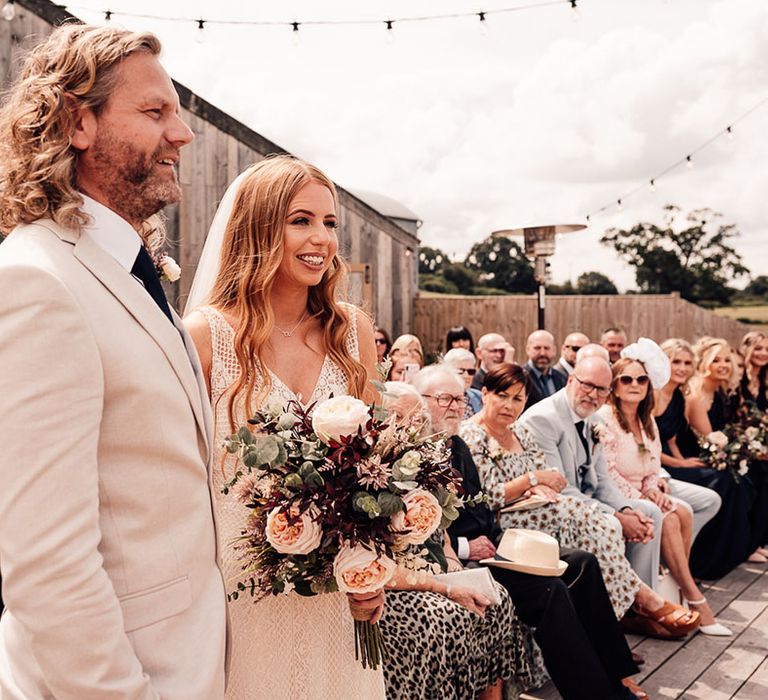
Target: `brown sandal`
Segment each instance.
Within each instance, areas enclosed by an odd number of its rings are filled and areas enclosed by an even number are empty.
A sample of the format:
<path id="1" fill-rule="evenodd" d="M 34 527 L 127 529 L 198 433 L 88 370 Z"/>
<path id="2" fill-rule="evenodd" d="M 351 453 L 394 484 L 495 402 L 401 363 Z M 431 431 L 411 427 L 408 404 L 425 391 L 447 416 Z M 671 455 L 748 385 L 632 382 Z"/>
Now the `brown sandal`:
<path id="1" fill-rule="evenodd" d="M 647 692 L 642 689 L 634 680 L 632 677 L 626 677 L 622 679 L 622 685 L 635 695 L 638 700 L 649 700 L 649 696 Z"/>
<path id="2" fill-rule="evenodd" d="M 653 611 L 645 610 L 641 612 L 637 612 L 635 617 L 629 618 L 631 626 L 636 627 L 639 633 L 663 639 L 683 637 L 700 626 L 700 616 L 698 612 L 690 610 L 682 606 L 666 601 L 662 607 Z"/>

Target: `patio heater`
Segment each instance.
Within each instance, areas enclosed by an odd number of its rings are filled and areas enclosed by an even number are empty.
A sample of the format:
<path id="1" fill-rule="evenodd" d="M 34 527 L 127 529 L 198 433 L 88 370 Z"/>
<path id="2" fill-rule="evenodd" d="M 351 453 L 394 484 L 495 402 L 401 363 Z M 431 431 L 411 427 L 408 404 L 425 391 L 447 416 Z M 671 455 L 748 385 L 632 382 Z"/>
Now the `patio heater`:
<path id="1" fill-rule="evenodd" d="M 586 224 L 557 224 L 552 225 L 523 227 L 496 231 L 491 234 L 495 238 L 509 238 L 523 236 L 526 256 L 534 262 L 534 273 L 538 286 L 537 297 L 538 319 L 538 329 L 545 329 L 545 290 L 548 279 L 548 258 L 555 254 L 555 238 L 557 234 L 576 232 L 586 228 Z"/>

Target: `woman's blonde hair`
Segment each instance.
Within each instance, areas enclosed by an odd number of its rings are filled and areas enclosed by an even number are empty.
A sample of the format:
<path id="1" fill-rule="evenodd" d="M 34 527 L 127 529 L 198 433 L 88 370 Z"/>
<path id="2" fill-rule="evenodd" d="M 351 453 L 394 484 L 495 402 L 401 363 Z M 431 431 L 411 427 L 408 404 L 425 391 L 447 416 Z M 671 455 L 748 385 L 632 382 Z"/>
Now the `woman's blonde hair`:
<path id="1" fill-rule="evenodd" d="M 757 345 L 761 342 L 768 341 L 768 335 L 760 331 L 749 331 L 743 338 L 740 345 L 739 350 L 745 361 L 745 372 L 747 381 L 755 380 L 752 364 L 752 355 Z M 757 379 L 764 384 L 768 371 L 768 364 L 759 370 Z"/>
<path id="2" fill-rule="evenodd" d="M 675 355 L 680 352 L 685 352 L 690 355 L 692 362 L 692 371 L 691 375 L 681 387 L 682 394 L 687 396 L 690 392 L 690 381 L 696 369 L 696 355 L 693 348 L 689 342 L 680 338 L 671 338 L 664 341 L 660 346 L 672 362 Z"/>
<path id="3" fill-rule="evenodd" d="M 336 190 L 331 180 L 316 167 L 290 156 L 276 156 L 265 159 L 251 168 L 239 187 L 225 231 L 221 249 L 219 271 L 209 297 L 211 306 L 228 311 L 237 319 L 234 347 L 240 370 L 240 376 L 229 392 L 228 416 L 233 429 L 236 402 L 243 396 L 247 415 L 252 415 L 254 406 L 259 406 L 272 387 L 270 375 L 262 360 L 262 351 L 274 328 L 274 314 L 271 303 L 272 288 L 282 261 L 285 228 L 291 202 L 302 188 L 313 181 L 325 186 L 336 200 Z M 347 378 L 351 395 L 362 398 L 367 392 L 367 372 L 363 365 L 351 355 L 346 343 L 351 318 L 338 299 L 346 294 L 347 265 L 337 253 L 319 284 L 309 288 L 308 311 L 312 317 L 320 319 L 325 347 L 330 357 L 341 369 Z M 254 397 L 257 376 L 263 378 L 263 384 Z"/>
<path id="4" fill-rule="evenodd" d="M 63 227 L 78 231 L 89 221 L 81 209 L 83 201 L 77 187 L 78 152 L 70 145 L 75 126 L 74 105 L 89 108 L 98 116 L 104 109 L 120 78 L 119 68 L 122 61 L 133 53 L 144 52 L 157 56 L 162 48 L 154 34 L 131 32 L 115 28 L 70 24 L 58 28 L 43 42 L 35 47 L 26 58 L 19 77 L 6 95 L 0 114 L 0 230 L 7 233 L 17 225 L 49 217 Z M 159 222 L 152 217 L 147 226 L 156 228 Z"/>
<path id="5" fill-rule="evenodd" d="M 710 368 L 716 356 L 722 352 L 726 353 L 730 355 L 731 351 L 731 347 L 726 339 L 708 336 L 704 336 L 697 341 L 693 347 L 696 360 L 696 371 L 700 378 L 705 378 L 709 376 L 710 372 Z"/>
<path id="6" fill-rule="evenodd" d="M 392 344 L 390 351 L 390 357 L 393 361 L 399 353 L 404 352 L 409 345 L 415 344 L 416 348 L 413 348 L 418 355 L 420 367 L 424 367 L 424 354 L 422 345 L 420 340 L 417 336 L 410 334 L 402 334 Z"/>
<path id="7" fill-rule="evenodd" d="M 609 396 L 609 402 L 612 404 L 617 421 L 624 432 L 630 433 L 631 429 L 622 409 L 622 401 L 616 394 L 615 390 L 619 377 L 627 366 L 637 363 L 647 372 L 644 364 L 640 360 L 624 357 L 615 362 L 612 366 L 612 386 L 613 390 Z M 653 411 L 655 404 L 655 398 L 653 389 L 649 381 L 647 385 L 647 393 L 638 406 L 637 415 L 643 430 L 650 439 L 654 441 L 656 434 L 656 429 Z"/>

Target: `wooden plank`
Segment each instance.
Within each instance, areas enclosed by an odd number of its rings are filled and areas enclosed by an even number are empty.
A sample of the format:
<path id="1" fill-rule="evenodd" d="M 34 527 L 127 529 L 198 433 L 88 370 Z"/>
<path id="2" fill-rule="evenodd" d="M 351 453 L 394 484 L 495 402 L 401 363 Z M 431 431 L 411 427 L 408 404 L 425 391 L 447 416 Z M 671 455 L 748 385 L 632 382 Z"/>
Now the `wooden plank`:
<path id="1" fill-rule="evenodd" d="M 768 697 L 768 656 L 733 697 L 733 700 L 763 700 Z"/>

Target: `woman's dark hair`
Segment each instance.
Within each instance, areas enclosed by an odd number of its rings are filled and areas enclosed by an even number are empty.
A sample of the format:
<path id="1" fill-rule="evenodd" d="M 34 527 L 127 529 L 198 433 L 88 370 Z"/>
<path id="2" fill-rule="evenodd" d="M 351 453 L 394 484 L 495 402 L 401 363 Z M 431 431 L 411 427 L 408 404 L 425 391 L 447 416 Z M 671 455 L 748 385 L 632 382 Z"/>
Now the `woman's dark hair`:
<path id="1" fill-rule="evenodd" d="M 378 333 L 382 335 L 385 341 L 385 352 L 383 356 L 384 358 L 388 358 L 391 348 L 392 344 L 392 340 L 388 332 L 383 328 L 377 326 L 374 329 L 374 333 Z"/>
<path id="2" fill-rule="evenodd" d="M 468 340 L 470 345 L 469 351 L 474 353 L 475 349 L 474 339 L 470 331 L 464 325 L 460 325 L 449 328 L 446 337 L 446 352 L 453 348 L 453 343 L 458 340 Z"/>
<path id="3" fill-rule="evenodd" d="M 509 388 L 521 383 L 527 394 L 530 394 L 531 382 L 528 373 L 519 365 L 512 363 L 503 363 L 498 365 L 486 373 L 483 382 L 483 387 L 489 391 L 495 393 L 499 393 L 508 390 Z"/>

